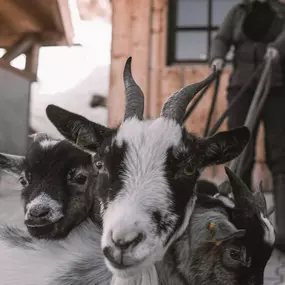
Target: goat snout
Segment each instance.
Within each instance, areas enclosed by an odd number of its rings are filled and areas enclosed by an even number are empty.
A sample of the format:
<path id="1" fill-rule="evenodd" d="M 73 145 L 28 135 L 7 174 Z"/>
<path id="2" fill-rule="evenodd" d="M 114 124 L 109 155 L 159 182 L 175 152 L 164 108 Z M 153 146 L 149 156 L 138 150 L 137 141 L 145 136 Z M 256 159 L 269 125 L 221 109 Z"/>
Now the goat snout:
<path id="1" fill-rule="evenodd" d="M 136 246 L 143 241 L 145 235 L 141 232 L 135 231 L 127 232 L 122 231 L 118 232 L 112 232 L 111 235 L 112 242 L 113 242 L 115 246 L 122 250 L 125 250 L 131 247 L 135 247 Z"/>
<path id="2" fill-rule="evenodd" d="M 50 214 L 51 210 L 49 207 L 43 206 L 39 206 L 37 207 L 31 208 L 29 212 L 30 217 L 33 218 L 42 218 L 46 217 Z"/>
<path id="3" fill-rule="evenodd" d="M 62 206 L 56 201 L 47 195 L 45 194 L 41 194 L 26 205 L 25 222 L 27 225 L 32 226 L 42 226 L 48 224 L 54 223 L 63 218 Z"/>

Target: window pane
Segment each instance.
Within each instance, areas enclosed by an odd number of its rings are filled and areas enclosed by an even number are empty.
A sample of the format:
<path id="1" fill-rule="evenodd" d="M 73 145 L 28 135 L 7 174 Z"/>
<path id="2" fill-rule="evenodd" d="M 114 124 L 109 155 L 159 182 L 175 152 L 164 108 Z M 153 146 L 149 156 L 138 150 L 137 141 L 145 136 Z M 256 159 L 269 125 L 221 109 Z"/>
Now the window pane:
<path id="1" fill-rule="evenodd" d="M 176 52 L 175 56 L 176 60 L 206 60 L 207 58 L 207 32 L 199 31 L 184 32 L 181 31 L 176 33 Z"/>
<path id="2" fill-rule="evenodd" d="M 232 7 L 241 2 L 238 0 L 213 0 L 212 9 L 213 13 L 212 18 L 212 25 L 217 26 L 221 25 L 228 12 Z"/>
<path id="3" fill-rule="evenodd" d="M 177 25 L 180 26 L 207 26 L 208 24 L 208 0 L 178 0 L 177 11 Z"/>

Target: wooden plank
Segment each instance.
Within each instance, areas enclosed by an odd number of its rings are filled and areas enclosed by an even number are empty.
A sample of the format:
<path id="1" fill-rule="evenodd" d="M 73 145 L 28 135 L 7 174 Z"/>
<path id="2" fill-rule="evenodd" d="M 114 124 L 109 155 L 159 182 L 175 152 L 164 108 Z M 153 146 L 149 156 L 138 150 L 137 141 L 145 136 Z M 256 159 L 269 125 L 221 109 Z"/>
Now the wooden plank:
<path id="1" fill-rule="evenodd" d="M 0 68 L 3 68 L 15 73 L 25 78 L 31 82 L 37 81 L 37 77 L 33 74 L 29 72 L 24 70 L 20 70 L 10 65 L 11 64 L 7 61 L 2 59 L 0 59 Z"/>
<path id="2" fill-rule="evenodd" d="M 17 39 L 21 38 L 22 34 L 29 33 L 39 33 L 39 38 L 43 45 L 72 45 L 73 35 L 74 37 L 70 11 L 69 9 L 68 0 L 52 0 L 48 1 L 34 0 L 27 1 L 17 0 L 0 0 L 0 46 L 4 47 L 8 47 L 14 43 Z"/>
<path id="3" fill-rule="evenodd" d="M 36 35 L 34 34 L 25 34 L 22 39 L 6 50 L 6 53 L 1 58 L 10 62 L 21 54 L 24 53 L 30 49 L 35 41 L 36 41 Z"/>
<path id="4" fill-rule="evenodd" d="M 38 67 L 39 57 L 40 45 L 36 43 L 31 48 L 26 54 L 26 65 L 25 70 L 33 74 L 37 75 Z"/>
<path id="5" fill-rule="evenodd" d="M 55 8 L 56 8 L 52 14 L 55 23 L 58 30 L 58 31 L 62 31 L 64 35 L 64 41 L 65 39 L 67 45 L 70 46 L 73 44 L 74 31 L 71 16 L 71 12 L 69 8 L 69 1 L 67 0 L 57 0 L 53 3 L 55 3 Z"/>
<path id="6" fill-rule="evenodd" d="M 162 61 L 161 52 L 164 42 L 165 44 L 163 37 L 164 33 L 163 28 L 163 23 L 166 12 L 166 7 L 164 1 L 158 0 L 153 0 L 151 8 L 152 13 L 151 24 L 151 36 L 150 41 L 151 45 L 150 50 L 150 82 L 149 95 L 148 114 L 150 118 L 155 118 L 159 113 L 161 107 L 159 98 L 161 93 L 161 84 L 162 70 L 166 64 Z"/>
<path id="7" fill-rule="evenodd" d="M 41 29 L 38 22 L 34 21 L 33 19 L 28 16 L 30 15 L 26 13 L 16 5 L 15 5 L 14 1 L 0 0 L 0 12 L 1 16 L 5 18 L 13 28 L 16 31 L 21 33 L 22 32 L 39 32 Z"/>
<path id="8" fill-rule="evenodd" d="M 145 117 L 149 117 L 148 111 L 149 83 L 149 70 L 150 32 L 150 26 L 151 0 L 137 0 L 131 2 L 131 33 L 130 37 L 131 41 L 130 43 L 131 47 L 130 55 L 132 55 L 133 59 L 132 67 L 132 71 L 134 78 L 144 93 L 145 106 L 144 113 Z"/>
<path id="9" fill-rule="evenodd" d="M 9 35 L 3 35 L 0 30 L 0 47 L 3 48 L 7 49 L 8 48 L 13 45 L 20 39 L 19 36 L 21 35 L 17 34 Z"/>
<path id="10" fill-rule="evenodd" d="M 113 2 L 113 19 L 112 42 L 112 56 L 110 78 L 110 90 L 108 98 L 109 115 L 108 124 L 112 126 L 116 126 L 122 121 L 124 113 L 125 105 L 124 89 L 122 77 L 123 77 L 123 70 L 126 59 L 130 56 L 133 56 L 132 69 L 133 77 L 144 92 L 145 96 L 145 107 L 147 106 L 149 83 L 149 53 L 150 19 L 150 0 L 139 0 L 135 2 L 124 0 Z M 148 116 L 146 107 L 145 110 L 145 115 Z"/>
<path id="11" fill-rule="evenodd" d="M 151 93 L 150 97 L 152 101 L 151 106 L 153 103 L 153 110 L 149 113 L 153 116 L 157 113 L 156 115 L 159 115 L 162 106 L 169 96 L 174 92 L 181 88 L 183 84 L 183 79 L 182 68 L 179 66 L 166 66 L 166 55 L 167 15 L 168 1 L 164 0 L 153 0 L 152 11 L 153 11 L 152 28 L 152 52 L 151 50 L 152 57 L 150 63 L 151 69 L 154 76 L 152 80 L 153 87 L 150 88 Z"/>
<path id="12" fill-rule="evenodd" d="M 183 84 L 183 80 L 182 76 L 181 67 L 177 66 L 172 66 L 174 67 L 168 67 L 163 69 L 161 79 L 161 93 L 159 98 L 159 103 L 160 109 L 167 99 L 175 92 L 181 88 Z"/>
<path id="13" fill-rule="evenodd" d="M 112 127 L 119 125 L 122 120 L 124 115 L 125 103 L 124 92 L 123 79 L 123 70 L 125 62 L 131 51 L 131 43 L 130 39 L 131 31 L 131 8 L 130 1 L 126 0 L 120 0 L 112 2 L 112 23 L 113 27 L 112 32 L 111 60 L 110 81 L 110 87 L 107 105 L 108 107 L 108 125 Z"/>

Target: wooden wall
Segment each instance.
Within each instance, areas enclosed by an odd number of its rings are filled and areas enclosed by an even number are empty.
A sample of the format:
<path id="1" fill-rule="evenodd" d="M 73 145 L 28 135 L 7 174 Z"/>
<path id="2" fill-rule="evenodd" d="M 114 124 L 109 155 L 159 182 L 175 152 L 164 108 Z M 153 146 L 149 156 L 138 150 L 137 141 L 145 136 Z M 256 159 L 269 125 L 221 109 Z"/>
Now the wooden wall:
<path id="1" fill-rule="evenodd" d="M 167 12 L 167 0 L 117 0 L 112 2 L 112 19 L 113 23 L 112 50 L 111 72 L 109 100 L 108 104 L 109 110 L 109 126 L 117 126 L 122 121 L 124 110 L 124 92 L 122 74 L 125 62 L 128 56 L 133 56 L 133 74 L 135 79 L 142 89 L 145 95 L 145 117 L 150 118 L 154 118 L 159 115 L 162 104 L 173 92 L 185 85 L 199 81 L 209 75 L 210 71 L 208 65 L 180 65 L 166 66 Z M 210 89 L 190 118 L 187 123 L 187 128 L 198 135 L 203 135 L 204 130 L 213 92 L 213 88 Z M 220 90 L 216 109 L 213 116 L 214 123 L 221 113 L 225 110 L 226 104 L 225 94 L 230 70 L 226 69 L 221 79 Z M 219 181 L 224 179 L 224 170 L 222 166 L 209 168 L 205 172 L 205 176 Z M 256 181 L 264 177 L 264 164 L 261 163 L 257 165 L 254 177 Z M 264 159 L 263 145 L 258 143 L 258 160 L 263 161 Z M 226 129 L 226 122 L 220 129 Z M 260 143 L 263 137 L 259 136 Z"/>

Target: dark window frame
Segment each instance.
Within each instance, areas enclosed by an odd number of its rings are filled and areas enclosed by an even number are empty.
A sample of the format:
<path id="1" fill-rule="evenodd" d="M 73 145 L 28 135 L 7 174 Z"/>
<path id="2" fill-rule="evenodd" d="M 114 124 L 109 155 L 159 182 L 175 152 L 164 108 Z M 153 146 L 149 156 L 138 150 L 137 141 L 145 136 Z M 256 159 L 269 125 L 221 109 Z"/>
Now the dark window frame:
<path id="1" fill-rule="evenodd" d="M 212 25 L 212 14 L 213 0 L 208 0 L 208 8 L 207 12 L 208 14 L 207 25 L 203 26 L 177 26 L 177 12 L 178 0 L 168 0 L 167 26 L 167 49 L 166 56 L 167 54 L 166 63 L 169 67 L 169 65 L 189 63 L 207 63 L 209 59 L 212 39 L 211 36 L 213 32 L 218 30 L 219 26 Z M 179 32 L 207 32 L 207 59 L 194 59 L 180 60 L 175 58 L 176 50 L 176 33 Z"/>

